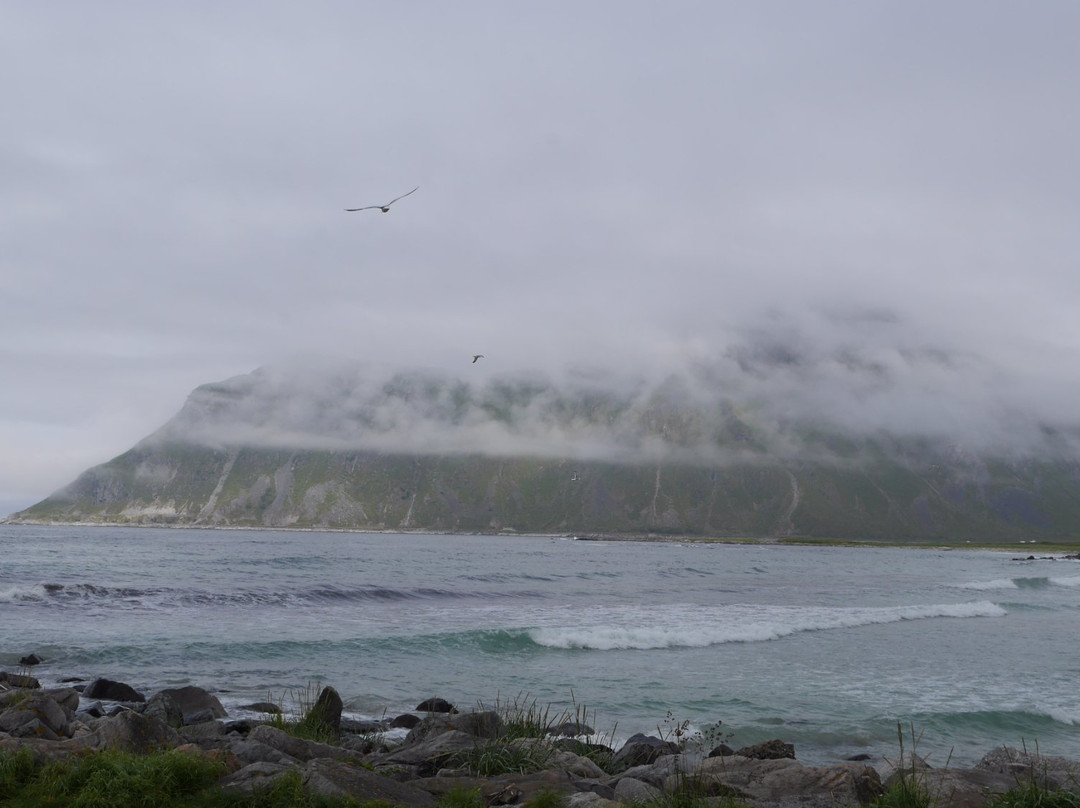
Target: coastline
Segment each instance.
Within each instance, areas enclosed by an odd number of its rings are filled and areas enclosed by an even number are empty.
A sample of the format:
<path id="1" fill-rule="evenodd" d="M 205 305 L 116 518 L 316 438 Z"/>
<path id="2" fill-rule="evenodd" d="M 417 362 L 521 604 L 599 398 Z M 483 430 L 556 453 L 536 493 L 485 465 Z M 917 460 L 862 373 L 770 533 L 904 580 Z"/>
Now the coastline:
<path id="1" fill-rule="evenodd" d="M 0 520 L 0 527 L 15 526 L 99 528 L 126 528 L 225 531 L 257 531 L 301 533 L 376 535 L 459 536 L 487 537 L 495 539 L 542 538 L 597 542 L 641 542 L 663 544 L 772 545 L 832 548 L 902 549 L 992 551 L 1030 554 L 1034 551 L 1047 551 L 1066 554 L 1062 558 L 1080 561 L 1080 540 L 1031 540 L 1016 542 L 988 543 L 965 540 L 948 541 L 940 540 L 899 541 L 867 540 L 797 536 L 764 536 L 752 537 L 651 534 L 600 534 L 530 533 L 502 530 L 494 532 L 464 531 L 442 531 L 411 529 L 388 529 L 239 525 L 180 524 L 175 522 L 147 523 L 89 521 L 47 521 L 6 517 Z M 1037 556 L 1048 561 L 1052 556 Z"/>
<path id="2" fill-rule="evenodd" d="M 202 759 L 214 770 L 202 787 L 251 797 L 286 780 L 297 785 L 297 800 L 308 805 L 301 791 L 420 808 L 437 808 L 440 798 L 459 788 L 475 789 L 490 806 L 530 803 L 538 794 L 555 792 L 567 808 L 614 808 L 639 805 L 681 793 L 691 781 L 702 808 L 715 804 L 705 798 L 724 797 L 729 805 L 795 808 L 817 805 L 854 808 L 874 803 L 895 790 L 925 789 L 936 808 L 982 808 L 1000 795 L 1024 788 L 1080 794 L 1080 761 L 998 744 L 969 768 L 932 765 L 918 756 L 916 728 L 905 751 L 905 729 L 899 724 L 896 756 L 857 755 L 819 765 L 800 763 L 795 747 L 780 737 L 734 750 L 718 730 L 687 734 L 687 725 L 668 722 L 654 734 L 638 734 L 618 743 L 588 725 L 589 713 L 552 713 L 535 703 L 495 702 L 464 711 L 440 698 L 423 699 L 409 712 L 375 721 L 354 721 L 342 714 L 343 701 L 331 685 L 309 692 L 296 713 L 288 714 L 272 702 L 249 705 L 258 718 L 230 716 L 212 692 L 193 686 L 158 689 L 148 698 L 122 682 L 100 679 L 45 689 L 30 675 L 0 672 L 0 762 L 15 760 L 24 774 L 44 765 L 76 765 L 101 753 L 128 761 L 179 754 Z"/>

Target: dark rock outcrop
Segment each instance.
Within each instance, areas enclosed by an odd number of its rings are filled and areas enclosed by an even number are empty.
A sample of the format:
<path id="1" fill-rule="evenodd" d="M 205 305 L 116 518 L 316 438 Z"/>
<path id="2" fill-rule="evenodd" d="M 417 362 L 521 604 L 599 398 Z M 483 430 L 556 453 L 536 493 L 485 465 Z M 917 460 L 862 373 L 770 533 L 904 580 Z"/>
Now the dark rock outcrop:
<path id="1" fill-rule="evenodd" d="M 96 678 L 83 690 L 83 695 L 89 698 L 131 703 L 139 703 L 146 702 L 146 697 L 127 684 L 103 678 Z"/>

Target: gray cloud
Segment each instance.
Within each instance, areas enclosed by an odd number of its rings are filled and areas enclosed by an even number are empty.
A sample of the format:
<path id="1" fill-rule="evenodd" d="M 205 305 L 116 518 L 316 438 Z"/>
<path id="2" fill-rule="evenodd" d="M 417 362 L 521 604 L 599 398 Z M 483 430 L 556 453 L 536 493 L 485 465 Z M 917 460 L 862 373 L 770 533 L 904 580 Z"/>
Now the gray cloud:
<path id="1" fill-rule="evenodd" d="M 400 6 L 327 0 L 301 7 L 283 2 L 149 6 L 107 0 L 89 7 L 12 6 L 0 31 L 0 67 L 9 77 L 0 142 L 0 405 L 0 508 L 27 505 L 156 429 L 197 384 L 303 356 L 330 356 L 457 373 L 476 351 L 488 354 L 486 373 L 538 372 L 556 377 L 570 365 L 652 380 L 709 372 L 774 418 L 824 413 L 856 430 L 891 424 L 989 443 L 1027 433 L 1016 424 L 1072 424 L 1080 275 L 1076 273 L 1080 110 L 1075 103 L 1077 5 L 1061 0 L 1026 8 L 998 1 L 919 4 L 632 2 L 522 7 L 492 1 Z M 388 214 L 345 214 L 343 208 L 385 200 L 418 184 L 422 189 Z"/>

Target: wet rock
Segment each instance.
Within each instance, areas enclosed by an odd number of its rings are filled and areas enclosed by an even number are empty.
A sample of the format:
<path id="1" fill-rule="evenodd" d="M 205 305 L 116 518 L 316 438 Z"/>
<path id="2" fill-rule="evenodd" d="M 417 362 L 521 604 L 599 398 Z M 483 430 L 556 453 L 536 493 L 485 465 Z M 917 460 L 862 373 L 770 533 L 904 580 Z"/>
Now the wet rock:
<path id="1" fill-rule="evenodd" d="M 795 759 L 795 751 L 793 745 L 778 739 L 773 739 L 762 743 L 738 749 L 734 754 L 743 757 L 761 760 L 786 759 Z"/>
<path id="2" fill-rule="evenodd" d="M 587 736 L 595 734 L 594 728 L 580 721 L 566 721 L 559 725 L 548 729 L 548 734 L 553 736 L 562 737 L 570 737 Z"/>
<path id="3" fill-rule="evenodd" d="M 333 687 L 325 686 L 321 691 L 312 710 L 312 714 L 317 715 L 321 720 L 333 733 L 338 734 L 341 730 L 341 716 L 343 708 L 343 702 L 337 691 Z"/>
<path id="4" fill-rule="evenodd" d="M 29 689 L 39 689 L 41 686 L 39 681 L 34 677 L 27 675 L 4 672 L 0 671 L 0 683 L 5 684 L 11 687 Z"/>
<path id="5" fill-rule="evenodd" d="M 255 712 L 259 712 L 274 715 L 278 715 L 282 713 L 281 708 L 276 704 L 269 702 L 257 702 L 255 703 L 240 706 L 239 709 Z"/>
<path id="6" fill-rule="evenodd" d="M 417 716 L 411 713 L 407 713 L 398 716 L 389 722 L 389 728 L 398 728 L 411 729 L 420 723 L 421 719 Z"/>
<path id="7" fill-rule="evenodd" d="M 710 751 L 706 757 L 727 757 L 735 754 L 735 751 L 725 743 L 721 743 Z"/>
<path id="8" fill-rule="evenodd" d="M 86 698 L 133 703 L 141 703 L 146 702 L 146 697 L 127 684 L 103 678 L 97 678 L 88 685 L 82 693 Z"/>
<path id="9" fill-rule="evenodd" d="M 153 695 L 147 703 L 144 713 L 159 718 L 171 726 L 178 726 L 227 717 L 227 713 L 218 698 L 202 688 L 194 686 L 186 686 L 181 688 L 170 688 L 159 691 Z"/>
<path id="10" fill-rule="evenodd" d="M 442 698 L 433 697 L 421 702 L 415 709 L 416 712 L 444 713 L 458 713 L 457 708 Z"/>
<path id="11" fill-rule="evenodd" d="M 680 751 L 677 745 L 669 741 L 665 741 L 657 737 L 637 734 L 628 739 L 615 755 L 612 762 L 612 768 L 617 771 L 653 763 L 663 755 L 676 755 Z"/>

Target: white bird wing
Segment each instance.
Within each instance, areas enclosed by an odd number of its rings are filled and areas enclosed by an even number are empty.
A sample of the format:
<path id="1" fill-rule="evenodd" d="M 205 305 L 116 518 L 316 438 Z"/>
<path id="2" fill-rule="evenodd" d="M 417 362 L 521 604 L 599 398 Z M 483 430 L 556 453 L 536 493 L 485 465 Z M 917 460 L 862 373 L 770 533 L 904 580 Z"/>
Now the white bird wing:
<path id="1" fill-rule="evenodd" d="M 418 190 L 419 186 L 418 186 L 407 193 L 400 196 L 392 200 L 385 205 L 380 207 L 388 207 L 393 204 L 397 201 L 404 198 Z"/>

